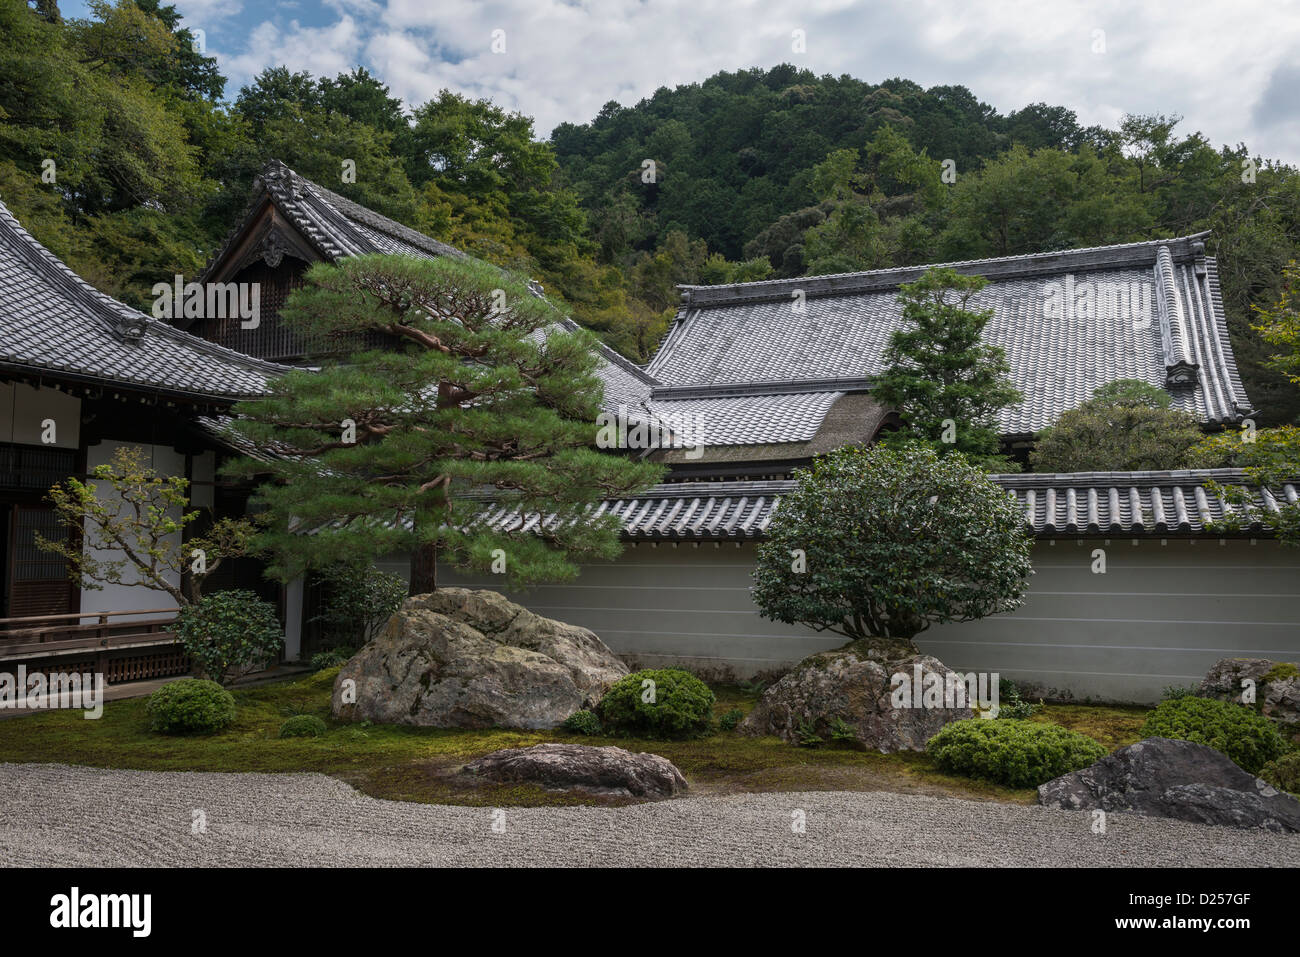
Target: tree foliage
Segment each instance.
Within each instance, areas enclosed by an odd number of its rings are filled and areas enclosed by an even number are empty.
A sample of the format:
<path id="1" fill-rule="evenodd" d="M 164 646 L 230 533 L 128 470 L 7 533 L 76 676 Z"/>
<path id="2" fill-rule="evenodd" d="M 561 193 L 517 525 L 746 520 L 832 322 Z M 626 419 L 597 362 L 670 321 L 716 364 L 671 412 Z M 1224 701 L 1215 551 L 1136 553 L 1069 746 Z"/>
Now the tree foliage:
<path id="1" fill-rule="evenodd" d="M 1190 450 L 1205 438 L 1196 418 L 1191 414 L 1171 408 L 1171 398 L 1166 391 L 1139 380 L 1118 380 L 1096 390 L 1088 401 L 1062 414 L 1051 428 L 1044 430 L 1029 460 L 1037 472 L 1051 472 L 1159 470 L 1185 468 L 1188 464 Z"/>
<path id="2" fill-rule="evenodd" d="M 892 332 L 883 356 L 887 368 L 876 380 L 872 395 L 899 412 L 903 427 L 883 440 L 893 445 L 920 441 L 940 453 L 962 452 L 989 466 L 1002 467 L 996 413 L 1023 398 L 1010 382 L 1004 350 L 984 343 L 982 333 L 993 313 L 970 308 L 972 298 L 988 283 L 983 277 L 962 275 L 950 269 L 930 269 L 921 279 L 900 287 L 899 300 L 902 305 L 902 325 Z"/>
<path id="3" fill-rule="evenodd" d="M 850 639 L 884 637 L 910 640 L 934 623 L 970 620 L 1013 610 L 1022 603 L 1030 570 L 1030 537 L 1017 502 L 959 455 L 940 456 L 921 444 L 896 450 L 878 445 L 868 449 L 846 447 L 814 461 L 812 468 L 796 472 L 797 485 L 783 497 L 757 554 L 753 593 L 763 617 L 841 634 Z"/>
<path id="4" fill-rule="evenodd" d="M 1300 427 L 1286 426 L 1255 430 L 1252 423 L 1247 423 L 1238 431 L 1225 430 L 1206 438 L 1189 452 L 1190 465 L 1200 468 L 1242 468 L 1247 480 L 1247 486 L 1210 481 L 1205 487 L 1232 507 L 1223 517 L 1208 527 L 1212 533 L 1239 533 L 1248 531 L 1256 524 L 1269 525 L 1284 544 L 1300 547 L 1300 502 L 1290 502 L 1283 496 L 1275 495 L 1275 509 L 1263 507 L 1256 502 L 1256 490 L 1266 488 L 1276 493 L 1282 485 L 1300 479 Z"/>
<path id="5" fill-rule="evenodd" d="M 1269 307 L 1256 307 L 1259 323 L 1255 327 L 1267 343 L 1282 350 L 1269 360 L 1269 366 L 1285 375 L 1291 382 L 1300 385 L 1300 264 L 1292 260 L 1283 271 L 1283 285 L 1280 298 Z"/>
<path id="6" fill-rule="evenodd" d="M 1217 147 L 1170 115 L 1128 116 L 1112 129 L 1082 127 L 1067 107 L 1036 102 L 1004 115 L 961 86 L 924 87 L 899 77 L 875 85 L 847 76 L 821 76 L 787 65 L 717 74 L 700 83 L 664 88 L 630 107 L 608 102 L 589 123 L 562 123 L 545 142 L 529 117 L 447 90 L 422 103 L 402 104 L 381 78 L 359 67 L 328 78 L 272 66 L 229 97 L 216 60 L 197 48 L 174 7 L 155 0 L 96 1 L 85 18 L 62 19 L 55 4 L 0 0 L 0 197 L 37 237 L 105 292 L 142 307 L 155 281 L 196 273 L 241 215 L 255 174 L 275 157 L 327 187 L 493 263 L 539 279 L 586 326 L 633 359 L 647 360 L 677 306 L 675 283 L 708 284 L 996 256 L 1212 231 L 1228 325 L 1247 392 L 1267 425 L 1297 420 L 1300 395 L 1269 359 L 1253 310 L 1283 296 L 1283 268 L 1300 249 L 1300 177 L 1294 167 L 1252 155 L 1244 145 Z M 57 164 L 57 181 L 42 180 L 46 159 Z M 343 160 L 355 162 L 355 182 L 343 176 Z"/>
<path id="7" fill-rule="evenodd" d="M 271 572 L 289 579 L 307 569 L 413 551 L 412 593 L 432 590 L 434 554 L 458 567 L 500 572 L 516 583 L 573 576 L 577 557 L 612 558 L 620 551 L 615 520 L 586 518 L 589 503 L 644 488 L 659 478 L 661 468 L 594 449 L 602 391 L 590 334 L 562 327 L 553 305 L 532 294 L 522 281 L 483 263 L 445 258 L 427 260 L 398 256 L 364 256 L 311 267 L 306 286 L 294 293 L 283 314 L 291 325 L 329 351 L 320 371 L 292 371 L 273 383 L 271 396 L 239 404 L 236 427 L 257 445 L 279 451 L 270 464 L 245 463 L 243 471 L 269 471 L 272 478 L 257 493 L 268 523 L 260 538 L 277 557 Z M 514 506 L 525 519 L 547 520 L 542 528 L 497 529 L 486 523 L 480 490 Z M 355 346 L 366 334 L 387 337 L 377 349 Z M 341 363 L 336 356 L 340 338 L 358 348 Z"/>
<path id="8" fill-rule="evenodd" d="M 60 523 L 71 533 L 65 541 L 51 541 L 37 534 L 38 547 L 60 555 L 68 564 L 71 579 L 84 589 L 101 590 L 106 584 L 146 587 L 165 591 L 183 608 L 199 600 L 203 582 L 224 560 L 242 557 L 248 550 L 253 528 L 247 520 L 225 518 L 210 524 L 205 533 L 185 535 L 186 530 L 206 516 L 202 509 L 189 508 L 188 480 L 179 476 L 160 476 L 149 464 L 142 448 L 125 446 L 116 449 L 110 462 L 91 469 L 86 483 L 72 477 L 50 489 L 48 496 Z"/>

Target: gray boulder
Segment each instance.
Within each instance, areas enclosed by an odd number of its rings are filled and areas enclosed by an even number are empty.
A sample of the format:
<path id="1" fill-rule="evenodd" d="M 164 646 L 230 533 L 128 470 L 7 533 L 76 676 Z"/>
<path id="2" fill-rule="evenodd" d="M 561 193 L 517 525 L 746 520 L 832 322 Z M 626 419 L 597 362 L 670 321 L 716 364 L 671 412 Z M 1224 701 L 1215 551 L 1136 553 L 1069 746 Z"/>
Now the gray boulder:
<path id="1" fill-rule="evenodd" d="M 1300 726 L 1300 676 L 1294 663 L 1282 663 L 1267 659 L 1243 658 L 1225 658 L 1215 663 L 1201 683 L 1197 692 L 1199 696 L 1242 702 L 1243 679 L 1254 681 L 1256 699 L 1262 714 L 1285 726 Z"/>
<path id="2" fill-rule="evenodd" d="M 617 747 L 598 747 L 574 744 L 547 743 L 525 748 L 498 750 L 473 761 L 462 768 L 462 773 L 500 783 L 533 783 L 552 789 L 577 789 L 601 795 L 645 797 L 668 797 L 686 790 L 687 782 L 677 767 L 664 757 L 647 753 L 633 753 Z"/>
<path id="3" fill-rule="evenodd" d="M 539 616 L 491 591 L 444 587 L 430 594 L 408 598 L 382 631 L 342 667 L 334 686 L 332 712 L 342 719 L 448 728 L 516 727 L 534 729 L 556 727 L 579 708 L 592 707 L 613 683 L 630 672 L 592 631 Z"/>
<path id="4" fill-rule="evenodd" d="M 1256 828 L 1285 833 L 1300 832 L 1300 802 L 1237 766 L 1223 754 L 1207 746 L 1183 740 L 1153 737 L 1119 750 L 1087 768 L 1057 778 L 1038 787 L 1040 805 L 1059 808 L 1133 812 L 1142 815 L 1241 828 Z"/>
<path id="5" fill-rule="evenodd" d="M 927 741 L 949 722 L 975 716 L 970 707 L 894 707 L 893 675 L 902 673 L 912 682 L 917 675 L 935 674 L 938 681 L 946 683 L 956 673 L 931 656 L 920 655 L 909 644 L 880 639 L 853 642 L 838 649 L 807 657 L 767 690 L 739 728 L 742 733 L 777 736 L 790 743 L 798 743 L 801 727 L 812 727 L 823 738 L 840 722 L 849 728 L 858 747 L 889 753 L 905 750 L 924 750 Z"/>

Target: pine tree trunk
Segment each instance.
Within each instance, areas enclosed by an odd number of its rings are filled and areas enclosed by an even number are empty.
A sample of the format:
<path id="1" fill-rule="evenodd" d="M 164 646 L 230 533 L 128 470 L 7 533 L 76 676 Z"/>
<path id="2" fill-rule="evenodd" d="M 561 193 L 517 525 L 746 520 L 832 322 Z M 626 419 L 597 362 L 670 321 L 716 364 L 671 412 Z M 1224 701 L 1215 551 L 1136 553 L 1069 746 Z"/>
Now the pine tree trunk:
<path id="1" fill-rule="evenodd" d="M 430 593 L 436 589 L 436 543 L 426 543 L 418 546 L 412 556 L 411 562 L 408 594 L 412 596 Z"/>

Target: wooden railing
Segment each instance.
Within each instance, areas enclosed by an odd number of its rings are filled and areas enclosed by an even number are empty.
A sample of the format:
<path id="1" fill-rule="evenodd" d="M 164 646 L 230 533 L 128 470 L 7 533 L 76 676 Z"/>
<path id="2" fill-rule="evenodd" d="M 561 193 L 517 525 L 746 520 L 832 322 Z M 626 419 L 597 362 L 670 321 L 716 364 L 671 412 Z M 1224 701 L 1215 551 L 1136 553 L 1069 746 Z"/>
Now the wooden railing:
<path id="1" fill-rule="evenodd" d="M 0 618 L 0 660 L 11 660 L 80 651 L 101 651 L 122 648 L 172 644 L 177 640 L 173 630 L 176 608 L 73 613 L 19 618 Z M 116 620 L 127 616 L 137 616 L 132 620 Z"/>

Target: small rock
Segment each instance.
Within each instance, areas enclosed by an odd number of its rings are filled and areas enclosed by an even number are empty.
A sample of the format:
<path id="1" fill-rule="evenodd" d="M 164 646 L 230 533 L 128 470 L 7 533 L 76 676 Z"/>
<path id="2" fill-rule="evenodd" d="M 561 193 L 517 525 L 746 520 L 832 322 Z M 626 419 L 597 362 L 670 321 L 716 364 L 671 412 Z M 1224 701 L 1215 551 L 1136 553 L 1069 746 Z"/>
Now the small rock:
<path id="1" fill-rule="evenodd" d="M 1300 832 L 1300 802 L 1237 766 L 1223 754 L 1207 746 L 1183 740 L 1152 737 L 1122 749 L 1081 770 L 1054 779 L 1038 787 L 1039 804 L 1051 807 L 1120 811 L 1237 828 L 1256 828 L 1283 833 Z"/>
<path id="2" fill-rule="evenodd" d="M 1279 676 L 1271 680 L 1265 680 L 1281 663 L 1266 659 L 1244 658 L 1225 658 L 1215 663 L 1201 683 L 1197 692 L 1199 696 L 1242 702 L 1243 678 L 1254 682 L 1256 699 L 1262 714 L 1285 726 L 1300 726 L 1300 674 Z"/>
<path id="3" fill-rule="evenodd" d="M 685 778 L 674 764 L 662 756 L 646 753 L 633 753 L 617 747 L 599 747 L 573 744 L 549 743 L 530 747 L 498 750 L 475 760 L 464 766 L 463 773 L 502 783 L 532 783 L 553 789 L 576 789 L 603 795 L 644 797 L 668 797 L 688 789 Z"/>

